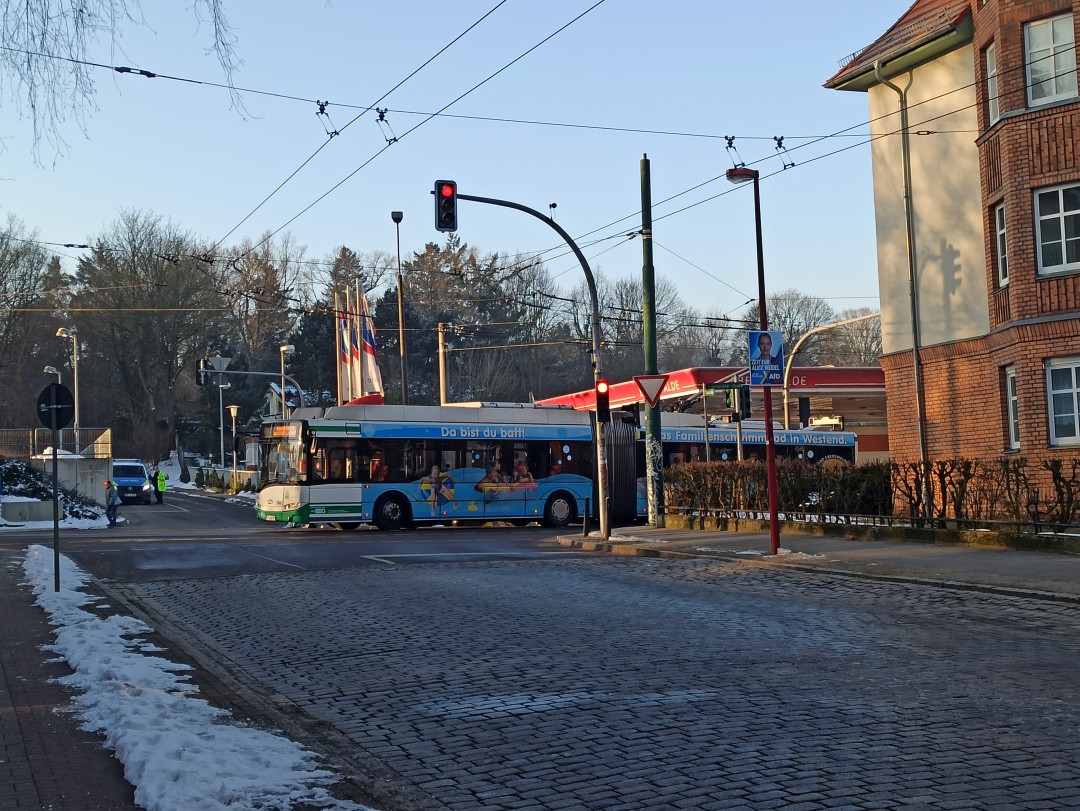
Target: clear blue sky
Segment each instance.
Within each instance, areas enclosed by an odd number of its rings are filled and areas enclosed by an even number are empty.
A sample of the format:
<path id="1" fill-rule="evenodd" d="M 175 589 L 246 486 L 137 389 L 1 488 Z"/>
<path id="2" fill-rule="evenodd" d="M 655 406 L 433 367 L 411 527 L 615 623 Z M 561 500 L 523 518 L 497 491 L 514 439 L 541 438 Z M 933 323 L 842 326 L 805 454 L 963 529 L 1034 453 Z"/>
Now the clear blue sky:
<path id="1" fill-rule="evenodd" d="M 289 3 L 272 0 L 228 0 L 243 64 L 233 79 L 239 87 L 330 103 L 328 124 L 342 131 L 301 172 L 227 239 L 225 247 L 281 228 L 318 260 L 345 244 L 360 252 L 396 250 L 390 210 L 404 211 L 400 242 L 404 257 L 443 237 L 434 230 L 431 188 L 437 178 L 455 179 L 462 193 L 513 200 L 545 212 L 554 201 L 558 223 L 585 244 L 640 227 L 639 161 L 646 152 L 651 160 L 657 274 L 674 282 L 685 299 L 707 312 L 737 312 L 757 294 L 751 192 L 722 179 L 733 161 L 723 136 L 732 136 L 740 159 L 761 171 L 767 291 L 792 287 L 829 300 L 833 307 L 879 306 L 866 96 L 823 89 L 841 59 L 873 41 L 908 9 L 908 0 L 735 3 L 724 0 L 608 0 L 446 110 L 446 114 L 576 125 L 569 127 L 409 114 L 436 112 L 594 5 L 595 0 L 509 0 L 456 44 L 447 44 L 496 5 L 498 0 Z M 55 161 L 45 145 L 45 168 L 32 164 L 30 128 L 6 97 L 0 127 L 0 217 L 12 211 L 45 242 L 89 242 L 127 208 L 155 212 L 208 241 L 221 240 L 328 139 L 314 102 L 243 93 L 246 117 L 231 109 L 228 93 L 216 87 L 97 71 L 98 105 L 82 134 L 72 122 L 65 131 L 70 149 Z M 100 42 L 92 61 L 213 83 L 223 78 L 186 4 L 144 3 L 151 31 L 127 27 L 119 53 Z M 537 220 L 505 209 L 461 203 L 459 235 L 482 252 L 532 252 L 558 245 L 557 235 Z M 612 277 L 641 276 L 641 240 L 610 239 L 584 249 L 594 269 Z M 581 281 L 581 272 L 571 255 L 547 263 L 565 289 Z M 369 104 L 390 109 L 383 129 L 372 112 L 349 124 Z M 383 95 L 439 51 L 439 57 L 391 94 Z M 302 211 L 355 171 L 352 177 L 302 215 Z M 694 137 L 591 127 L 692 133 Z M 773 137 L 783 136 L 787 155 L 778 155 Z"/>

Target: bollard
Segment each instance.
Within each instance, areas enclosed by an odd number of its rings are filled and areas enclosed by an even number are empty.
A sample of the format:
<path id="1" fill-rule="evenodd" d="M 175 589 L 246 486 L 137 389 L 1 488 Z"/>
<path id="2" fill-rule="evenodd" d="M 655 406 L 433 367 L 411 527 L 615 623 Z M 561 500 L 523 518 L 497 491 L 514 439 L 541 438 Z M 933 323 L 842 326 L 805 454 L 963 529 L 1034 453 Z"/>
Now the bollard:
<path id="1" fill-rule="evenodd" d="M 583 530 L 582 537 L 587 538 L 589 534 L 590 504 L 590 498 L 585 498 L 585 507 L 583 517 Z"/>

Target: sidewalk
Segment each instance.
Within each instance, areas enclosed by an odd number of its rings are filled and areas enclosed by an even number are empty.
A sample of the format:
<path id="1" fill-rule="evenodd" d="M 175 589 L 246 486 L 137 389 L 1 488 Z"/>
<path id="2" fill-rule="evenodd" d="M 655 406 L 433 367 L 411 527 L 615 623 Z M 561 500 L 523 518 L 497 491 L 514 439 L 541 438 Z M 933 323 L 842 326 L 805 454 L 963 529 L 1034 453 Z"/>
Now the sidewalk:
<path id="1" fill-rule="evenodd" d="M 734 532 L 657 528 L 637 526 L 613 529 L 609 543 L 602 543 L 595 533 L 588 537 L 561 535 L 560 544 L 614 554 L 711 558 L 751 565 L 777 566 L 871 579 L 908 581 L 931 585 L 1061 601 L 1080 602 L 1080 556 L 1045 552 L 1020 551 L 987 546 L 896 541 L 868 541 L 831 537 L 790 534 L 781 535 L 779 555 L 772 556 L 769 532 Z"/>
<path id="2" fill-rule="evenodd" d="M 0 647 L 0 808 L 60 811 L 135 811 L 134 788 L 124 779 L 122 764 L 105 748 L 99 734 L 79 730 L 76 717 L 58 711 L 71 706 L 70 691 L 50 680 L 69 674 L 71 668 L 40 648 L 54 639 L 44 612 L 34 601 L 33 593 L 23 585 L 22 551 L 6 549 L 0 554 L 0 622 L 3 628 Z"/>

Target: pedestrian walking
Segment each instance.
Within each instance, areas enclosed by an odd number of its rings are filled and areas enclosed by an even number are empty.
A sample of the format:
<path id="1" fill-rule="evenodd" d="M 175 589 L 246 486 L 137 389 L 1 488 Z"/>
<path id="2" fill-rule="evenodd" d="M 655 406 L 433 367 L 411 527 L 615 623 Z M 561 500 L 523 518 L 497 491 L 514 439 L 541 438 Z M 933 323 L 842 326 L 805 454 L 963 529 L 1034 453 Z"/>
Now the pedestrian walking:
<path id="1" fill-rule="evenodd" d="M 104 483 L 106 490 L 106 508 L 105 512 L 109 527 L 117 526 L 118 508 L 121 503 L 121 498 L 114 482 L 107 479 Z"/>
<path id="2" fill-rule="evenodd" d="M 158 504 L 162 504 L 164 493 L 166 489 L 166 485 L 167 475 L 158 466 L 153 475 L 153 480 L 155 487 L 155 496 Z"/>

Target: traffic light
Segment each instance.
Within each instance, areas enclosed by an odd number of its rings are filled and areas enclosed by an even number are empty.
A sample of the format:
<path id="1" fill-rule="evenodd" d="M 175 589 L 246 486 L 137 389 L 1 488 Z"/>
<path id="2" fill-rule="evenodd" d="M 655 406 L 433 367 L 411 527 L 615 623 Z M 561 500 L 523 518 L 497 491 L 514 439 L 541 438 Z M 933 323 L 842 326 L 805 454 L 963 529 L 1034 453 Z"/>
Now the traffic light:
<path id="1" fill-rule="evenodd" d="M 442 232 L 453 232 L 458 229 L 457 210 L 457 186 L 455 181 L 437 180 L 434 187 L 435 195 L 435 204 L 436 230 Z"/>
<path id="2" fill-rule="evenodd" d="M 207 385 L 209 382 L 209 373 L 211 368 L 206 358 L 198 358 L 197 367 L 195 378 L 196 384 L 200 386 Z"/>
<path id="3" fill-rule="evenodd" d="M 751 418 L 751 401 L 750 388 L 748 384 L 740 384 L 738 391 L 738 412 L 741 420 L 745 420 Z"/>
<path id="4" fill-rule="evenodd" d="M 598 380 L 595 387 L 596 407 L 596 418 L 598 423 L 605 423 L 610 422 L 609 382 L 605 380 Z"/>
<path id="5" fill-rule="evenodd" d="M 735 389 L 726 389 L 723 391 L 724 401 L 724 409 L 738 412 L 738 397 Z"/>

